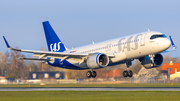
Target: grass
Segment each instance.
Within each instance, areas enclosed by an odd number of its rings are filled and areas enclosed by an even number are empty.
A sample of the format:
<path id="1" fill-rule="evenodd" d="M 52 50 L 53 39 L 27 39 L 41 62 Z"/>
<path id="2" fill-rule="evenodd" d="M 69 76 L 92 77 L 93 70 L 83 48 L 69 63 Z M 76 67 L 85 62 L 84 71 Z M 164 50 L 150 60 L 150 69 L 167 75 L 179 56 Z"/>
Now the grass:
<path id="1" fill-rule="evenodd" d="M 0 91 L 0 101 L 24 101 L 65 101 L 69 100 L 82 101 L 93 101 L 91 100 L 100 101 L 146 101 L 179 101 L 180 97 L 180 91 Z M 52 84 L 43 85 L 35 84 L 31 84 L 30 87 L 180 87 L 180 83 L 174 83 L 172 86 L 171 83 L 161 83 L 159 84 L 99 84 Z M 29 87 L 29 84 L 23 84 L 7 85 L 1 84 L 0 87 Z"/>
<path id="2" fill-rule="evenodd" d="M 170 92 L 162 91 L 17 91 L 19 92 L 11 91 L 12 92 L 6 91 L 7 92 L 2 91 L 1 93 L 0 91 L 0 101 L 40 101 L 65 101 L 69 100 L 82 101 L 120 101 L 179 101 L 180 97 L 180 92 L 178 91 L 168 91 Z"/>
<path id="3" fill-rule="evenodd" d="M 155 84 L 157 83 L 148 84 L 144 84 L 140 83 L 142 84 L 50 84 L 44 85 L 34 84 L 30 84 L 30 87 L 180 87 L 180 83 L 173 83 L 173 85 L 170 83 L 163 83 Z M 0 87 L 29 87 L 29 84 L 10 84 L 6 85 L 4 84 L 0 84 Z"/>

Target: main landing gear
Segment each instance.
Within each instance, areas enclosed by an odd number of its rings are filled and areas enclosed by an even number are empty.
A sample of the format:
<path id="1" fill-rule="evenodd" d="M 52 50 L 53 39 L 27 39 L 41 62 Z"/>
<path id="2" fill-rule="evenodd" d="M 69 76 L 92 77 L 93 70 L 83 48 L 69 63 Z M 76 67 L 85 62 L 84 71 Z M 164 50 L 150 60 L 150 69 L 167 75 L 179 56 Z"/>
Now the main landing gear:
<path id="1" fill-rule="evenodd" d="M 128 72 L 126 69 L 123 73 L 123 76 L 126 77 L 132 77 L 133 75 L 133 73 L 130 69 Z"/>
<path id="2" fill-rule="evenodd" d="M 91 71 L 87 71 L 86 75 L 88 78 L 92 78 L 90 77 L 95 78 L 96 76 L 96 72 L 92 70 Z"/>
<path id="3" fill-rule="evenodd" d="M 123 72 L 123 76 L 126 77 L 132 77 L 133 76 L 133 72 L 130 70 L 126 70 Z M 128 62 L 127 60 L 126 65 L 128 69 L 132 64 L 131 60 L 129 61 Z"/>

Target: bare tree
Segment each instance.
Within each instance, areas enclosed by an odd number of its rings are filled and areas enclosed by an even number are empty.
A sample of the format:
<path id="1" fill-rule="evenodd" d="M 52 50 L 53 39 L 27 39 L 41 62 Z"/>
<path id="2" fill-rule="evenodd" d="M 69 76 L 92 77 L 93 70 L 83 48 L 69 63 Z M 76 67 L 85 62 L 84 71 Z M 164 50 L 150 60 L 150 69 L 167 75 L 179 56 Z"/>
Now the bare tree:
<path id="1" fill-rule="evenodd" d="M 27 77 L 28 73 L 28 69 L 25 61 L 23 60 L 19 60 L 18 57 L 25 57 L 24 55 L 19 52 L 15 51 L 11 51 L 10 53 L 6 53 L 9 57 L 8 56 L 7 61 L 8 67 L 6 69 L 6 76 L 9 78 L 20 78 L 25 79 Z"/>
<path id="2" fill-rule="evenodd" d="M 179 63 L 180 62 L 180 58 L 174 58 L 169 55 L 165 55 L 164 58 L 164 63 L 169 63 L 171 61 L 174 63 Z"/>

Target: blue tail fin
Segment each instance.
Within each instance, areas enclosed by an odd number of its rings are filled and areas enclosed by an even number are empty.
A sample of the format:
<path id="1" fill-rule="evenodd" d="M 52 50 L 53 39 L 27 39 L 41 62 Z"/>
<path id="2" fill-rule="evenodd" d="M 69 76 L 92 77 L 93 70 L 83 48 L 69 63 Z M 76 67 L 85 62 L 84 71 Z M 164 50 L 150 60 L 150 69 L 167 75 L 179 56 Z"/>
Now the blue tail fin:
<path id="1" fill-rule="evenodd" d="M 44 23 L 43 21 L 43 25 L 45 34 L 48 47 L 48 50 L 54 52 L 62 52 L 66 50 L 65 46 L 64 45 L 58 37 L 56 33 L 55 33 L 53 29 L 49 23 L 49 21 L 45 21 Z"/>

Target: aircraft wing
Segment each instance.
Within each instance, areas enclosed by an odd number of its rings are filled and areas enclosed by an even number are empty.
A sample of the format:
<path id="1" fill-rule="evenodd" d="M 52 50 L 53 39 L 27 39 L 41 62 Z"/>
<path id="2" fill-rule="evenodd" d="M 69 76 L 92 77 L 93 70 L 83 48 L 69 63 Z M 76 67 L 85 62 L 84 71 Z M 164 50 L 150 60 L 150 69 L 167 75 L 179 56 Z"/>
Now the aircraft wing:
<path id="1" fill-rule="evenodd" d="M 87 53 L 73 53 L 61 52 L 57 52 L 43 51 L 28 50 L 20 49 L 12 48 L 9 44 L 4 36 L 3 37 L 8 49 L 16 51 L 25 52 L 29 53 L 33 53 L 33 56 L 37 56 L 40 58 L 38 59 L 43 59 L 45 57 L 52 57 L 56 58 L 60 57 L 64 59 L 69 58 L 80 58 L 89 56 L 89 54 Z M 110 57 L 114 57 L 113 53 L 108 53 L 107 55 Z M 32 60 L 34 60 L 33 58 Z"/>

